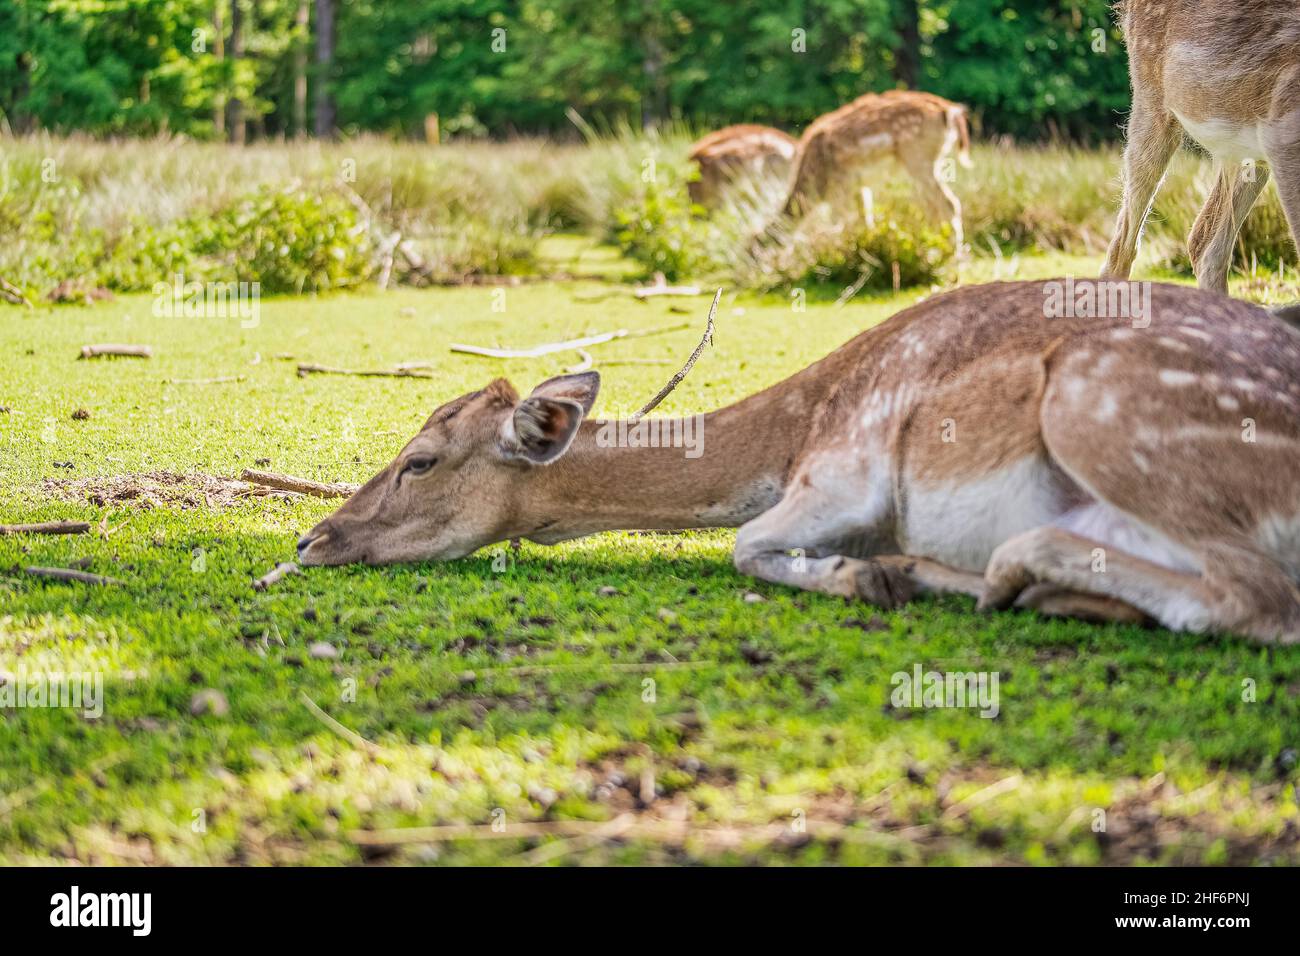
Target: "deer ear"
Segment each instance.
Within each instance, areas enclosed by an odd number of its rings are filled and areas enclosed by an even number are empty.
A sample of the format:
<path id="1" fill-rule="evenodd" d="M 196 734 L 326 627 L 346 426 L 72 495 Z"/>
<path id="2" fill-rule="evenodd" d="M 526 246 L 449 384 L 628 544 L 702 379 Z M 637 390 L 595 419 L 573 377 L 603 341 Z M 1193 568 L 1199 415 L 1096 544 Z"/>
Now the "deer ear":
<path id="1" fill-rule="evenodd" d="M 600 374 L 595 371 L 587 371 L 579 373 L 557 376 L 542 382 L 533 391 L 531 397 L 540 398 L 562 399 L 575 402 L 582 407 L 584 414 L 590 414 L 600 387 Z"/>
<path id="2" fill-rule="evenodd" d="M 548 464 L 559 458 L 570 447 L 584 416 L 584 407 L 575 400 L 543 397 L 534 394 L 516 406 L 511 417 L 507 421 L 507 451 L 513 457 L 534 464 Z"/>

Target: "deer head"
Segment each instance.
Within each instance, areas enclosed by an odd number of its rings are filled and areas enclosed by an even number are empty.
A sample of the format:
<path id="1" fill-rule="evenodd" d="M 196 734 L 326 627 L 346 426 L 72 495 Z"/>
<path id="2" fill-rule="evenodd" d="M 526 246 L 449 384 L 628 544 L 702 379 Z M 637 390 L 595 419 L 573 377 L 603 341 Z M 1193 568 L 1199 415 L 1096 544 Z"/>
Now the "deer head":
<path id="1" fill-rule="evenodd" d="M 531 528 L 517 527 L 525 511 L 531 473 L 545 468 L 565 454 L 594 403 L 601 383 L 597 372 L 591 371 L 547 379 L 522 401 L 511 384 L 503 378 L 441 406 L 389 464 L 346 501 L 335 513 L 318 524 L 298 541 L 299 559 L 306 565 L 378 564 L 463 557 L 492 542 L 527 533 Z"/>

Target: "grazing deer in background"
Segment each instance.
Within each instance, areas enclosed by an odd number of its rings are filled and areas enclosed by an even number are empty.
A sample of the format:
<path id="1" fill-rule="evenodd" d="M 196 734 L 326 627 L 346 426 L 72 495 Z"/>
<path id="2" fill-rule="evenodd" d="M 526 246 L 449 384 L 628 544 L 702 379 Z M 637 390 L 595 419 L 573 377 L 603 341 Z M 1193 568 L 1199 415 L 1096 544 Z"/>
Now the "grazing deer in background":
<path id="1" fill-rule="evenodd" d="M 1211 153 L 1217 167 L 1214 186 L 1191 231 L 1188 249 L 1199 287 L 1226 293 L 1233 247 L 1243 220 L 1273 174 L 1294 240 L 1300 241 L 1300 3 L 1294 0 L 1129 0 L 1120 8 L 1130 61 L 1132 104 L 1125 151 L 1123 200 L 1102 275 L 1127 278 L 1137 251 L 1140 234 L 1169 161 L 1181 143 L 1184 130 Z M 1290 306 L 1275 313 L 1300 325 L 1300 306 Z"/>
<path id="2" fill-rule="evenodd" d="M 687 184 L 691 202 L 706 206 L 716 204 L 724 191 L 738 176 L 748 173 L 756 177 L 785 175 L 796 152 L 796 140 L 779 129 L 754 124 L 741 124 L 726 127 L 705 136 L 692 145 L 689 157 L 699 168 L 699 179 Z"/>
<path id="3" fill-rule="evenodd" d="M 923 204 L 931 215 L 951 224 L 958 249 L 962 243 L 961 203 L 946 183 L 945 162 L 955 147 L 961 164 L 969 169 L 969 133 L 964 106 L 928 93 L 890 90 L 882 94 L 867 94 L 813 121 L 800 138 L 783 212 L 794 216 L 838 188 L 859 186 L 868 165 L 892 156 L 915 182 Z"/>
<path id="4" fill-rule="evenodd" d="M 893 607 L 924 591 L 978 596 L 982 608 L 1020 607 L 1114 621 L 1152 618 L 1173 630 L 1238 633 L 1262 642 L 1300 641 L 1300 334 L 1253 305 L 1182 286 L 1152 285 L 1142 319 L 1060 317 L 1050 304 L 1049 283 L 1021 282 L 965 287 L 910 307 L 778 385 L 703 417 L 702 454 L 693 457 L 657 441 L 609 441 L 610 423 L 588 420 L 600 382 L 595 371 L 551 378 L 522 400 L 504 379 L 440 407 L 390 464 L 299 541 L 300 560 L 309 565 L 455 559 L 493 542 L 524 537 L 544 545 L 615 528 L 657 530 L 739 526 L 733 559 L 738 570 L 763 580 Z M 1121 284 L 1074 280 L 1070 294 L 1091 285 L 1101 302 Z"/>

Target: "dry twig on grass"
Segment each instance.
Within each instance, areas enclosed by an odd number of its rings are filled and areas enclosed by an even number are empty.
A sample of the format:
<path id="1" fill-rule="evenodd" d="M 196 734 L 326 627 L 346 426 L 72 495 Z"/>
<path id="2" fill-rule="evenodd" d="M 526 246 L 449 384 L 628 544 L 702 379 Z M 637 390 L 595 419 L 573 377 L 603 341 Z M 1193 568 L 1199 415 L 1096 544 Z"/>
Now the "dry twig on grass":
<path id="1" fill-rule="evenodd" d="M 404 363 L 391 369 L 381 370 L 355 370 L 312 364 L 298 364 L 297 369 L 298 377 L 304 377 L 309 374 L 327 374 L 370 377 L 399 377 L 432 378 L 433 374 L 424 363 Z"/>
<path id="2" fill-rule="evenodd" d="M 109 577 L 66 568 L 39 567 L 34 566 L 23 568 L 26 574 L 33 576 L 98 585 L 119 585 L 123 583 L 119 580 Z"/>
<path id="3" fill-rule="evenodd" d="M 281 562 L 260 578 L 256 579 L 252 584 L 253 590 L 264 591 L 287 576 L 301 574 L 299 567 L 295 562 Z"/>
<path id="4" fill-rule="evenodd" d="M 0 536 L 16 534 L 43 534 L 54 535 L 87 533 L 90 529 L 89 523 L 81 521 L 54 521 L 40 523 L 8 525 L 0 524 Z"/>
<path id="5" fill-rule="evenodd" d="M 26 305 L 29 309 L 34 308 L 33 304 L 23 292 L 21 289 L 0 276 L 0 295 L 12 304 L 19 305 Z"/>
<path id="6" fill-rule="evenodd" d="M 674 325 L 636 331 L 621 329 L 570 340 L 543 344 L 526 349 L 510 348 L 494 348 L 460 344 L 452 344 L 449 349 L 454 352 L 477 355 L 484 357 L 504 359 L 515 358 L 534 358 L 562 351 L 577 350 L 619 339 L 646 337 L 680 330 L 689 327 L 688 324 L 680 323 Z"/>
<path id="7" fill-rule="evenodd" d="M 241 471 L 241 480 L 253 484 L 285 491 L 325 498 L 348 497 L 355 493 L 359 486 L 346 483 L 325 483 L 269 472 L 247 469 Z"/>
<path id="8" fill-rule="evenodd" d="M 593 363 L 593 358 L 590 352 L 583 349 L 576 349 L 580 358 L 580 363 L 565 368 L 565 372 L 571 374 L 579 373 L 587 370 L 591 368 Z"/>
<path id="9" fill-rule="evenodd" d="M 143 358 L 147 359 L 152 357 L 152 350 L 150 346 L 144 345 L 102 344 L 83 345 L 79 358 L 84 359 L 106 356 Z"/>
<path id="10" fill-rule="evenodd" d="M 697 286 L 669 286 L 662 272 L 655 272 L 654 277 L 654 284 L 637 288 L 634 292 L 634 296 L 638 299 L 643 299 L 660 296 L 699 296 L 702 290 Z"/>
<path id="11" fill-rule="evenodd" d="M 246 380 L 246 376 L 242 375 L 235 375 L 233 376 L 222 376 L 210 378 L 178 379 L 168 379 L 166 384 L 173 384 L 178 385 L 182 384 L 193 385 L 221 384 L 242 382 Z"/>
<path id="12" fill-rule="evenodd" d="M 633 423 L 637 422 L 661 403 L 687 375 L 701 354 L 705 346 L 712 343 L 715 319 L 723 289 L 718 288 L 711 304 L 706 321 L 706 326 L 703 336 L 683 367 L 651 400 L 629 420 Z"/>
<path id="13" fill-rule="evenodd" d="M 309 711 L 320 721 L 333 731 L 359 748 L 372 753 L 381 752 L 382 748 L 358 734 L 332 717 L 315 703 L 305 692 L 300 692 L 300 698 Z"/>

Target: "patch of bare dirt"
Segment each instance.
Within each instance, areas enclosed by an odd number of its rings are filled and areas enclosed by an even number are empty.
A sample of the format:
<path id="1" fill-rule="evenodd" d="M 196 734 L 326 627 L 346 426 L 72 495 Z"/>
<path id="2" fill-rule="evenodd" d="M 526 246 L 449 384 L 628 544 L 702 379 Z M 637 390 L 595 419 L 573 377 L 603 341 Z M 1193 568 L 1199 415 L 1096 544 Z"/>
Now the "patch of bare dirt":
<path id="1" fill-rule="evenodd" d="M 146 510 L 161 507 L 178 507 L 184 509 L 229 507 L 248 498 L 268 498 L 284 500 L 301 499 L 303 495 L 268 488 L 235 479 L 197 473 L 185 474 L 161 471 L 148 473 L 68 479 L 46 478 L 41 487 L 48 494 L 65 501 L 112 507 L 131 507 Z"/>

